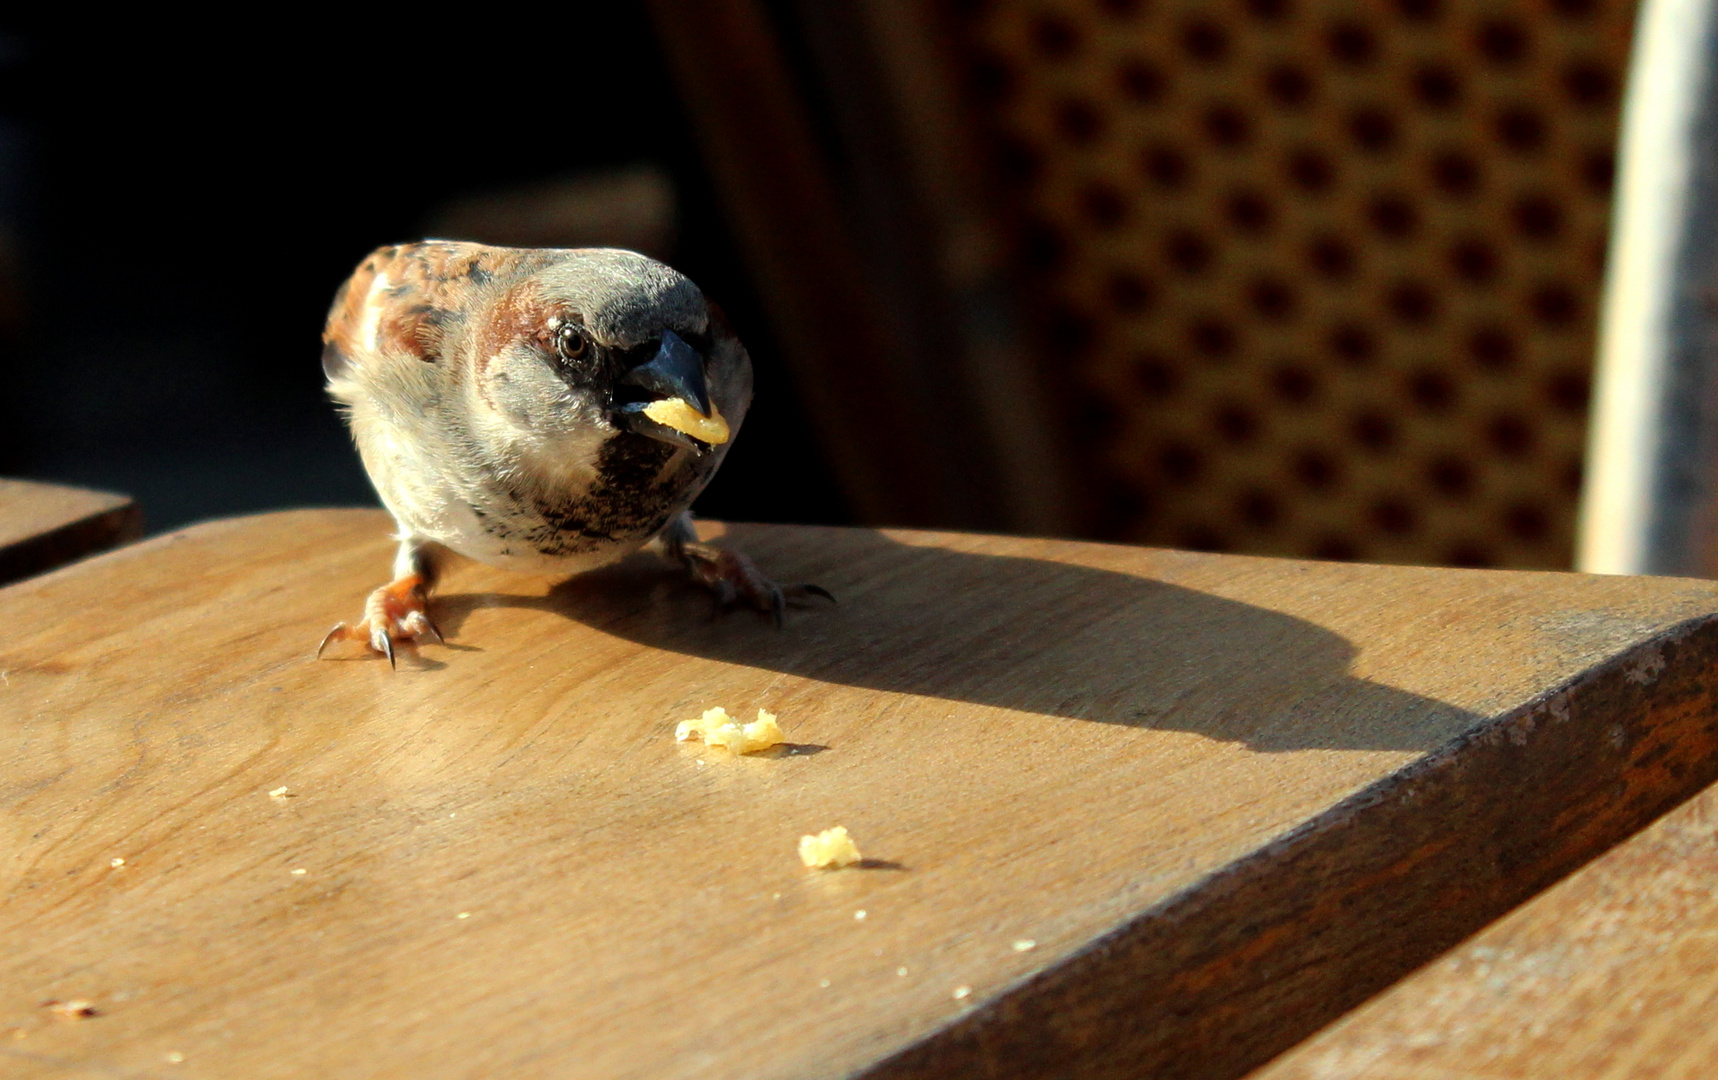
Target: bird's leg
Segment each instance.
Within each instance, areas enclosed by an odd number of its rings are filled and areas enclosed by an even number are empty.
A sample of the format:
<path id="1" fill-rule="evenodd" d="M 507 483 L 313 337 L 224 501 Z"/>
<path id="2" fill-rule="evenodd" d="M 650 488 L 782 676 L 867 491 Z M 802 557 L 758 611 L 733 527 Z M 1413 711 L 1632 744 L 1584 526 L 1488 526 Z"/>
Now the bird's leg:
<path id="1" fill-rule="evenodd" d="M 394 581 L 372 592 L 367 599 L 363 619 L 355 624 L 339 623 L 326 635 L 316 653 L 319 659 L 331 642 L 364 641 L 371 650 L 387 656 L 391 666 L 395 665 L 394 640 L 413 640 L 425 633 L 441 643 L 444 639 L 427 611 L 427 598 L 436 578 L 436 567 L 432 556 L 432 545 L 402 530 L 400 546 L 394 564 Z"/>
<path id="2" fill-rule="evenodd" d="M 685 567 L 694 579 L 712 590 L 719 606 L 725 607 L 741 599 L 757 610 L 770 613 L 778 627 L 782 625 L 786 607 L 805 603 L 815 596 L 834 602 L 834 596 L 818 585 L 806 583 L 780 585 L 763 575 L 749 557 L 739 552 L 720 548 L 699 542 L 689 513 L 681 512 L 658 537 L 664 557 Z"/>

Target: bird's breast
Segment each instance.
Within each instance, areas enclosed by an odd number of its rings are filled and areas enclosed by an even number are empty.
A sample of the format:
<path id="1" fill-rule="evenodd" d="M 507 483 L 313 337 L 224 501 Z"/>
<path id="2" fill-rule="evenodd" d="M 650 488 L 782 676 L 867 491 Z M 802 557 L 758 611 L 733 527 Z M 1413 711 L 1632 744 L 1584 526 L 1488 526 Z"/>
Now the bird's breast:
<path id="1" fill-rule="evenodd" d="M 646 543 L 691 502 L 715 468 L 715 462 L 657 441 L 628 434 L 609 439 L 599 452 L 594 470 L 581 485 L 558 483 L 554 477 L 515 470 L 478 469 L 474 484 L 461 491 L 449 490 L 434 513 L 408 527 L 464 555 L 487 564 L 527 573 L 554 575 L 578 573 L 618 560 Z"/>

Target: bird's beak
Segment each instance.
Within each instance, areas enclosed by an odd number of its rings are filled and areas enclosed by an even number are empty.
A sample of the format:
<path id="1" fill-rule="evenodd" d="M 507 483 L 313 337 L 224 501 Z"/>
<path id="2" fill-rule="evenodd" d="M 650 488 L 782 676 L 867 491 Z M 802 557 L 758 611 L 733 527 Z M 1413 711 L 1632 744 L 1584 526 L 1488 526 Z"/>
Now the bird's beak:
<path id="1" fill-rule="evenodd" d="M 665 330 L 657 354 L 649 361 L 629 371 L 619 379 L 620 385 L 634 387 L 656 396 L 654 400 L 628 402 L 620 405 L 617 419 L 622 427 L 642 435 L 701 452 L 729 440 L 729 428 L 710 400 L 704 372 L 704 359 L 695 349 L 673 331 Z"/>

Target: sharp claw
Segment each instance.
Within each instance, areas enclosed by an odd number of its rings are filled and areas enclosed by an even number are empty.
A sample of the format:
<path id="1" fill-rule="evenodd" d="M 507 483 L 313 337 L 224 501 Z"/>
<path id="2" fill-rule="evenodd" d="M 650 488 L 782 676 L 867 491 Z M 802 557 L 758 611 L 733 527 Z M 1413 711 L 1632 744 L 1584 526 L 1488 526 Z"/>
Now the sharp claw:
<path id="1" fill-rule="evenodd" d="M 783 592 L 778 588 L 771 588 L 769 594 L 770 608 L 776 628 L 781 630 L 784 626 L 786 602 Z"/>
<path id="2" fill-rule="evenodd" d="M 803 592 L 822 597 L 833 603 L 837 602 L 832 593 L 820 586 L 808 583 L 803 583 L 795 586 L 795 589 Z"/>
<path id="3" fill-rule="evenodd" d="M 371 652 L 386 655 L 391 669 L 398 670 L 397 641 L 416 643 L 420 637 L 428 636 L 445 645 L 445 637 L 428 614 L 426 587 L 420 573 L 402 576 L 371 593 L 365 603 L 365 618 L 354 626 L 341 622 L 325 636 L 317 651 L 318 658 L 323 655 L 328 644 L 337 640 L 364 641 Z"/>
<path id="4" fill-rule="evenodd" d="M 391 633 L 389 627 L 381 622 L 371 627 L 370 642 L 372 650 L 386 654 L 391 668 L 397 670 L 396 656 Z"/>

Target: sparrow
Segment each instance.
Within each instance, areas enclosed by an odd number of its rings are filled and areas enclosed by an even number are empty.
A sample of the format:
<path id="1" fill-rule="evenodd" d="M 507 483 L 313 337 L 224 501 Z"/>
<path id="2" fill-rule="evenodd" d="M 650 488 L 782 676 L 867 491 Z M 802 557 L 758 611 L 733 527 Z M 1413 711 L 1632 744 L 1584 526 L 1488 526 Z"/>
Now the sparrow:
<path id="1" fill-rule="evenodd" d="M 786 604 L 829 593 L 813 584 L 777 586 L 741 553 L 698 543 L 687 508 L 716 472 L 748 412 L 752 394 L 751 359 L 720 311 L 686 276 L 644 255 L 620 249 L 518 249 L 432 240 L 377 249 L 336 293 L 323 336 L 322 364 L 329 392 L 344 414 L 367 474 L 398 528 L 392 581 L 370 593 L 359 622 L 337 624 L 323 640 L 318 657 L 335 641 L 355 641 L 395 662 L 394 642 L 441 636 L 427 606 L 445 550 L 511 571 L 562 578 L 602 567 L 649 545 L 712 590 L 722 606 L 741 599 L 781 620 Z"/>

